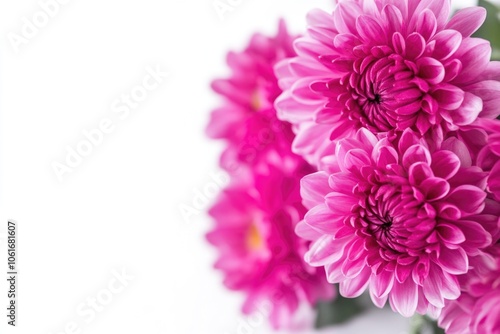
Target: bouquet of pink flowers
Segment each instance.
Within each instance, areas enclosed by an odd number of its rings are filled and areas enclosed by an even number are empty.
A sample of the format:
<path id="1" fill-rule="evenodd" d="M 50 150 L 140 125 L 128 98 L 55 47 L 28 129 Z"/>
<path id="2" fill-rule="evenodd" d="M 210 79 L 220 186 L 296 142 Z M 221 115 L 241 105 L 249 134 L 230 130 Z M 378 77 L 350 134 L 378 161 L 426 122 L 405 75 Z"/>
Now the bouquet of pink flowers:
<path id="1" fill-rule="evenodd" d="M 463 9 L 451 15 L 450 0 L 339 0 L 332 14 L 313 9 L 307 16 L 307 32 L 302 36 L 290 36 L 282 20 L 276 38 L 255 34 L 246 49 L 238 53 L 228 53 L 227 62 L 233 73 L 228 79 L 214 80 L 212 88 L 224 97 L 224 105 L 212 113 L 207 132 L 210 137 L 225 140 L 227 144 L 219 162 L 232 179 L 209 212 L 216 225 L 206 237 L 221 253 L 215 267 L 225 274 L 224 284 L 230 289 L 244 292 L 246 297 L 242 312 L 249 314 L 265 303 L 269 308 L 270 321 L 275 328 L 288 328 L 299 325 L 296 320 L 299 309 L 336 298 L 342 302 L 367 293 L 377 308 L 389 304 L 393 311 L 407 318 L 419 314 L 435 320 L 447 333 L 500 333 L 500 119 L 500 62 L 492 61 L 492 34 L 500 34 L 500 24 L 495 12 L 482 29 L 487 13 L 484 7 L 497 10 L 492 4 Z"/>

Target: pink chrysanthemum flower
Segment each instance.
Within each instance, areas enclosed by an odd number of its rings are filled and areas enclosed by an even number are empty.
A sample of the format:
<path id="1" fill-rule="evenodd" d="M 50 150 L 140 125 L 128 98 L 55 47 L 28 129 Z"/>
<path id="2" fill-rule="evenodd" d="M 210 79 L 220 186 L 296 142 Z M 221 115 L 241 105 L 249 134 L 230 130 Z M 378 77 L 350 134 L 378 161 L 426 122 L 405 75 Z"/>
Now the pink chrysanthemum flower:
<path id="1" fill-rule="evenodd" d="M 439 319 L 439 325 L 445 329 L 447 334 L 467 334 L 496 333 L 500 333 L 500 245 L 495 245 L 486 253 L 473 259 L 471 263 L 473 269 L 466 275 L 460 278 L 463 293 L 456 301 L 448 301 Z"/>
<path id="2" fill-rule="evenodd" d="M 289 143 L 294 137 L 290 124 L 278 120 L 273 104 L 277 96 L 282 92 L 277 83 L 277 79 L 273 71 L 273 67 L 278 61 L 295 55 L 292 45 L 294 38 L 287 31 L 284 21 L 280 21 L 278 33 L 276 37 L 271 38 L 258 33 L 252 37 L 248 46 L 241 53 L 230 52 L 227 57 L 227 62 L 232 72 L 229 78 L 215 80 L 212 84 L 213 90 L 224 97 L 225 104 L 212 112 L 210 121 L 206 132 L 211 138 L 220 139 L 225 139 L 229 144 L 221 159 L 221 165 L 227 170 L 232 171 L 241 164 L 253 165 L 262 160 L 273 160 L 278 161 L 285 157 L 289 157 L 291 150 Z"/>
<path id="3" fill-rule="evenodd" d="M 280 62 L 275 68 L 283 93 L 276 102 L 279 117 L 294 124 L 297 135 L 294 145 L 295 152 L 305 156 L 308 161 L 321 167 L 321 158 L 328 149 L 329 142 L 353 134 L 361 127 L 365 127 L 374 133 L 401 131 L 410 128 L 420 135 L 438 127 L 446 131 L 473 123 L 477 118 L 494 118 L 499 115 L 500 91 L 500 62 L 490 62 L 491 48 L 488 41 L 470 37 L 484 21 L 486 14 L 484 8 L 476 7 L 459 10 L 449 21 L 450 0 L 339 0 L 333 13 L 329 14 L 316 9 L 308 15 L 308 35 L 295 41 L 297 57 Z"/>
<path id="4" fill-rule="evenodd" d="M 480 250 L 490 245 L 492 241 L 490 230 L 496 228 L 498 217 L 489 213 L 498 209 L 499 203 L 486 201 L 486 174 L 478 167 L 471 164 L 472 159 L 468 154 L 466 146 L 455 137 L 444 140 L 439 148 L 430 150 L 426 141 L 420 138 L 418 134 L 408 129 L 391 142 L 388 138 L 379 139 L 364 127 L 351 137 L 338 142 L 335 158 L 337 171 L 331 173 L 319 172 L 305 177 L 302 182 L 302 196 L 306 205 L 310 210 L 296 230 L 299 235 L 314 242 L 306 255 L 306 261 L 314 266 L 325 266 L 330 283 L 340 283 L 341 295 L 348 297 L 357 297 L 369 286 L 372 299 L 377 306 L 382 307 L 388 298 L 393 309 L 406 317 L 416 312 L 437 315 L 444 305 L 444 301 L 456 299 L 461 293 L 456 275 L 465 274 L 469 268 L 469 257 L 479 254 Z"/>
<path id="5" fill-rule="evenodd" d="M 304 165 L 305 170 L 298 170 L 293 174 L 285 175 L 282 170 L 270 166 L 267 173 L 252 173 L 253 177 L 233 184 L 223 192 L 217 202 L 209 212 L 216 222 L 216 227 L 207 235 L 208 241 L 218 248 L 220 256 L 214 267 L 223 271 L 225 276 L 224 283 L 229 289 L 245 292 L 247 296 L 243 308 L 243 313 L 250 314 L 259 309 L 264 313 L 270 311 L 270 321 L 275 328 L 293 326 L 294 315 L 301 303 L 313 305 L 318 301 L 334 297 L 332 286 L 326 281 L 324 270 L 311 267 L 303 261 L 303 256 L 307 247 L 306 242 L 295 235 L 294 228 L 306 211 L 301 202 L 299 187 L 300 177 L 311 172 L 309 165 Z"/>
<path id="6" fill-rule="evenodd" d="M 218 248 L 220 256 L 215 266 L 225 274 L 224 284 L 230 289 L 244 292 L 247 296 L 242 311 L 247 314 L 258 310 L 265 313 L 270 308 L 270 320 L 274 327 L 288 327 L 294 324 L 295 316 L 300 305 L 313 304 L 320 300 L 333 298 L 333 288 L 326 280 L 324 270 L 311 267 L 302 259 L 309 243 L 294 234 L 295 225 L 303 218 L 306 210 L 301 203 L 299 187 L 301 177 L 315 170 L 300 157 L 292 153 L 291 146 L 294 136 L 290 124 L 277 119 L 274 104 L 275 99 L 281 92 L 273 71 L 274 63 L 286 57 L 293 56 L 292 37 L 288 34 L 282 20 L 277 37 L 269 38 L 259 34 L 254 35 L 248 47 L 242 53 L 230 53 L 227 60 L 232 72 L 231 78 L 213 81 L 213 89 L 226 98 L 226 104 L 213 112 L 207 132 L 210 137 L 227 140 L 227 148 L 222 155 L 221 164 L 230 174 L 232 179 L 229 187 L 223 191 L 209 213 L 215 220 L 215 227 L 207 236 L 208 241 Z"/>

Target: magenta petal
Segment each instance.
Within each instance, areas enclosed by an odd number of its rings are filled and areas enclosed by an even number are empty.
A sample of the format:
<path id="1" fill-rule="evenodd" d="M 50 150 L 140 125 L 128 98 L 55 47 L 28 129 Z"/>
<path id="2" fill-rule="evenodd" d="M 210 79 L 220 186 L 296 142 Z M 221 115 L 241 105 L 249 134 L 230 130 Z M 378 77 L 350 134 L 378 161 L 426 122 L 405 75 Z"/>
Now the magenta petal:
<path id="1" fill-rule="evenodd" d="M 453 137 L 451 137 L 443 142 L 442 147 L 443 150 L 448 150 L 454 153 L 458 157 L 460 161 L 461 167 L 470 167 L 472 164 L 472 158 L 468 149 L 464 142 Z"/>
<path id="2" fill-rule="evenodd" d="M 460 167 L 460 161 L 456 155 L 452 151 L 442 150 L 437 152 L 432 155 L 432 170 L 434 171 L 434 175 L 441 178 L 446 179 L 446 180 L 452 177 L 456 174 Z"/>
<path id="3" fill-rule="evenodd" d="M 348 298 L 355 298 L 361 295 L 366 288 L 369 282 L 371 274 L 371 270 L 369 267 L 365 266 L 358 276 L 348 279 L 346 279 L 339 284 L 339 290 L 341 295 Z"/>
<path id="4" fill-rule="evenodd" d="M 486 197 L 486 193 L 479 188 L 471 185 L 466 184 L 457 187 L 451 191 L 449 195 L 446 199 L 447 202 L 454 204 L 465 214 L 476 214 L 481 212 L 484 207 L 484 202 Z"/>
<path id="5" fill-rule="evenodd" d="M 445 69 L 442 63 L 433 58 L 428 57 L 424 57 L 417 60 L 417 65 L 419 69 L 419 74 L 418 72 L 419 77 L 426 80 L 429 84 L 434 85 L 438 84 L 442 82 L 445 76 Z"/>
<path id="6" fill-rule="evenodd" d="M 445 247 L 442 247 L 439 256 L 435 261 L 441 266 L 443 270 L 449 273 L 454 275 L 458 275 L 465 274 L 468 270 L 468 258 L 465 252 L 462 248 L 451 250 Z"/>
<path id="7" fill-rule="evenodd" d="M 443 30 L 436 34 L 434 38 L 436 42 L 436 47 L 434 51 L 433 55 L 436 59 L 445 60 L 452 56 L 456 52 L 460 46 L 462 41 L 462 36 L 459 32 L 452 30 Z"/>
<path id="8" fill-rule="evenodd" d="M 304 218 L 305 222 L 312 227 L 318 231 L 325 234 L 334 236 L 339 230 L 345 226 L 343 222 L 344 217 L 333 214 L 331 210 L 324 204 L 321 204 L 314 207 L 307 212 Z"/>
<path id="9" fill-rule="evenodd" d="M 370 295 L 371 299 L 375 306 L 380 307 L 378 308 L 383 308 L 385 305 L 389 296 L 389 294 L 387 294 L 382 297 L 377 297 L 374 292 L 373 289 L 370 289 Z"/>
<path id="10" fill-rule="evenodd" d="M 374 42 L 378 44 L 382 44 L 385 42 L 385 38 L 386 34 L 380 25 L 376 20 L 371 17 L 366 15 L 361 15 L 363 16 L 358 17 L 356 21 L 356 27 L 359 34 L 362 39 L 366 42 L 370 43 Z"/>
<path id="11" fill-rule="evenodd" d="M 310 226 L 304 221 L 301 221 L 296 225 L 295 229 L 295 233 L 300 237 L 306 240 L 316 240 L 322 236 L 323 236 L 323 234 L 317 231 Z"/>
<path id="12" fill-rule="evenodd" d="M 461 126 L 468 125 L 474 122 L 482 111 L 483 109 L 483 103 L 482 99 L 466 91 L 464 100 L 462 106 L 457 110 L 451 114 L 454 124 Z"/>
<path id="13" fill-rule="evenodd" d="M 464 38 L 469 37 L 482 25 L 486 18 L 487 11 L 482 7 L 472 7 L 468 8 L 465 8 L 458 11 L 456 13 L 451 19 L 446 26 L 446 29 L 451 29 L 456 30 L 460 32 Z"/>
<path id="14" fill-rule="evenodd" d="M 464 234 L 461 229 L 456 226 L 449 224 L 444 223 L 440 223 L 437 227 L 436 229 L 440 237 L 444 242 L 457 245 L 465 241 L 466 239 Z"/>
<path id="15" fill-rule="evenodd" d="M 462 62 L 463 67 L 461 73 L 454 81 L 454 83 L 465 83 L 470 82 L 478 77 L 487 67 L 490 61 L 492 49 L 489 42 L 485 40 L 471 38 L 463 41 L 462 45 L 456 53 L 457 58 Z"/>
<path id="16" fill-rule="evenodd" d="M 420 189 L 428 201 L 430 202 L 442 199 L 447 195 L 450 190 L 450 184 L 446 180 L 439 178 L 435 177 L 431 177 L 423 181 L 420 185 Z"/>
<path id="17" fill-rule="evenodd" d="M 405 153 L 402 160 L 403 164 L 404 167 L 408 169 L 412 165 L 415 163 L 424 163 L 428 165 L 430 164 L 431 160 L 431 156 L 427 148 L 426 149 L 423 145 L 417 144 L 418 145 L 411 146 Z"/>
<path id="18" fill-rule="evenodd" d="M 350 214 L 352 208 L 357 202 L 355 198 L 338 192 L 330 192 L 326 197 L 326 203 L 330 209 L 334 212 L 338 212 L 340 214 Z"/>
<path id="19" fill-rule="evenodd" d="M 463 101 L 464 101 L 465 93 L 464 91 L 457 87 L 452 85 L 443 85 L 438 88 L 432 93 L 432 97 L 439 103 L 440 107 L 446 110 L 454 110 L 460 107 Z"/>
<path id="20" fill-rule="evenodd" d="M 390 294 L 390 302 L 392 307 L 398 312 L 405 317 L 409 317 L 413 316 L 416 310 L 418 302 L 418 286 L 411 279 L 407 279 L 404 283 L 395 282 L 392 290 Z"/>
<path id="21" fill-rule="evenodd" d="M 301 196 L 307 206 L 311 207 L 315 205 L 324 201 L 324 197 L 330 192 L 330 188 L 328 185 L 328 174 L 324 172 L 318 172 L 306 176 L 301 179 Z"/>
<path id="22" fill-rule="evenodd" d="M 348 259 L 343 263 L 342 268 L 341 267 L 342 272 L 346 278 L 354 278 L 358 276 L 362 270 L 366 267 L 365 259 L 366 258 L 362 257 L 356 260 L 352 260 Z"/>
<path id="23" fill-rule="evenodd" d="M 442 269 L 433 265 L 430 270 L 428 277 L 424 281 L 423 288 L 423 292 L 427 300 L 433 305 L 437 307 L 444 307 L 444 299 L 441 292 L 443 284 L 441 276 L 443 275 Z"/>
<path id="24" fill-rule="evenodd" d="M 416 30 L 425 40 L 429 40 L 435 33 L 437 28 L 437 23 L 436 18 L 433 12 L 429 9 L 425 9 L 424 11 L 419 14 L 416 26 Z"/>
<path id="25" fill-rule="evenodd" d="M 346 243 L 339 240 L 334 240 L 326 236 L 321 238 L 314 242 L 309 250 L 306 254 L 305 259 L 310 265 L 315 266 L 322 266 L 326 264 L 338 261 L 342 256 L 343 249 Z"/>
<path id="26" fill-rule="evenodd" d="M 372 275 L 371 279 L 370 288 L 373 293 L 376 297 L 381 298 L 388 295 L 391 290 L 393 286 L 394 280 L 394 273 L 389 271 L 383 270 L 382 272 L 376 275 Z"/>
<path id="27" fill-rule="evenodd" d="M 433 173 L 431 169 L 428 164 L 422 162 L 420 163 L 416 163 L 412 165 L 409 169 L 409 180 L 412 185 L 418 185 L 428 178 L 433 176 Z"/>
<path id="28" fill-rule="evenodd" d="M 421 35 L 417 33 L 413 33 L 408 36 L 406 40 L 406 54 L 407 58 L 413 60 L 413 59 L 417 59 L 419 57 L 424 53 L 425 49 L 426 42 L 424 39 Z"/>
<path id="29" fill-rule="evenodd" d="M 395 272 L 395 276 L 397 280 L 397 282 L 401 283 L 407 280 L 410 275 L 411 275 L 412 271 L 412 266 L 408 266 L 402 265 L 399 263 L 397 263 Z"/>

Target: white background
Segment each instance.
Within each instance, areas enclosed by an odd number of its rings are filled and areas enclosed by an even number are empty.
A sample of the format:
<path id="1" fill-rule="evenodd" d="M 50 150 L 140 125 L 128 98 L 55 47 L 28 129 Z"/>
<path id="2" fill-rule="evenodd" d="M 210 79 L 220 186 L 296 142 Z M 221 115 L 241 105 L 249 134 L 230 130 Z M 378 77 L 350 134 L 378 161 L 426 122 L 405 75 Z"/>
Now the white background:
<path id="1" fill-rule="evenodd" d="M 202 190 L 210 181 L 210 173 L 217 172 L 217 160 L 221 145 L 207 140 L 203 135 L 209 112 L 220 100 L 208 89 L 211 78 L 229 74 L 224 62 L 227 49 L 241 49 L 255 30 L 274 35 L 279 17 L 286 18 L 295 33 L 304 29 L 305 13 L 315 7 L 331 10 L 332 0 L 244 0 L 221 20 L 212 6 L 212 0 L 71 0 L 16 53 L 7 37 L 9 33 L 21 34 L 24 17 L 31 19 L 41 8 L 36 0 L 1 1 L 0 8 L 0 160 L 0 232 L 5 232 L 7 219 L 15 219 L 19 225 L 19 269 L 18 328 L 6 327 L 6 284 L 3 278 L 0 285 L 0 333 L 63 333 L 66 325 L 75 321 L 83 333 L 234 334 L 246 319 L 239 314 L 240 294 L 226 292 L 221 283 L 222 276 L 211 268 L 216 256 L 203 237 L 211 224 L 202 213 L 185 220 L 179 213 L 180 204 L 192 205 L 196 189 Z M 51 166 L 54 161 L 64 163 L 68 146 L 75 148 L 84 137 L 81 131 L 94 129 L 105 118 L 113 119 L 115 127 L 82 163 L 59 181 Z M 111 109 L 112 102 L 142 82 L 148 66 L 168 71 L 168 78 L 122 121 Z M 77 307 L 107 287 L 115 271 L 124 269 L 135 278 L 89 323 L 76 312 Z M 369 328 L 371 333 L 404 333 L 409 321 L 379 310 L 337 330 L 329 329 L 324 333 L 363 333 Z M 0 244 L 0 272 L 6 273 L 4 243 Z M 270 333 L 266 325 L 253 326 L 248 333 Z"/>

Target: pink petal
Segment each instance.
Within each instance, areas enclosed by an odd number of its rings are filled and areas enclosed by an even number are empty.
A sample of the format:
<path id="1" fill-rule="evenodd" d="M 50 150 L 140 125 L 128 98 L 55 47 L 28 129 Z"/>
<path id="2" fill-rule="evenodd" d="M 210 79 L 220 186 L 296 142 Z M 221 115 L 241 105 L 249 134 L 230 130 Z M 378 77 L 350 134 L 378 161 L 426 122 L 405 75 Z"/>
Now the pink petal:
<path id="1" fill-rule="evenodd" d="M 440 86 L 431 93 L 432 97 L 439 103 L 440 107 L 446 110 L 454 110 L 460 107 L 464 99 L 465 94 L 463 90 L 455 86 L 446 84 Z"/>
<path id="2" fill-rule="evenodd" d="M 425 40 L 429 40 L 435 33 L 437 28 L 437 21 L 435 15 L 430 9 L 426 9 L 418 15 L 416 26 L 416 30 Z"/>
<path id="3" fill-rule="evenodd" d="M 441 239 L 447 243 L 454 244 L 460 244 L 466 240 L 465 236 L 461 229 L 456 226 L 449 224 L 444 223 L 440 223 L 437 227 L 436 229 Z"/>
<path id="4" fill-rule="evenodd" d="M 366 266 L 364 268 L 357 277 L 347 279 L 341 282 L 340 281 L 339 290 L 341 295 L 348 298 L 355 298 L 361 295 L 366 288 L 369 282 L 371 274 L 371 269 Z"/>
<path id="5" fill-rule="evenodd" d="M 460 108 L 451 114 L 452 119 L 454 124 L 461 126 L 468 125 L 474 122 L 482 111 L 483 109 L 483 102 L 481 98 L 466 91 L 463 103 Z"/>
<path id="6" fill-rule="evenodd" d="M 374 275 L 373 274 L 371 278 L 370 289 L 376 297 L 381 298 L 388 295 L 392 288 L 394 283 L 394 273 L 389 271 L 383 270 L 380 274 Z"/>
<path id="7" fill-rule="evenodd" d="M 467 214 L 476 214 L 481 212 L 484 207 L 484 202 L 486 197 L 486 193 L 479 188 L 471 185 L 462 185 L 452 190 L 449 195 L 446 199 L 446 201 L 455 205 L 463 212 Z"/>
<path id="8" fill-rule="evenodd" d="M 334 236 L 344 225 L 343 221 L 344 217 L 338 215 L 334 215 L 330 209 L 324 204 L 321 204 L 309 210 L 306 214 L 304 218 L 305 222 L 310 226 L 322 233 Z"/>
<path id="9" fill-rule="evenodd" d="M 463 67 L 460 74 L 453 82 L 462 84 L 473 81 L 475 79 L 487 68 L 491 58 L 491 46 L 489 41 L 474 38 L 470 38 L 463 41 L 461 46 L 454 55 L 462 62 Z"/>
<path id="10" fill-rule="evenodd" d="M 439 200 L 443 198 L 447 195 L 450 190 L 450 184 L 446 180 L 436 177 L 432 177 L 425 180 L 420 184 L 419 188 L 429 202 Z"/>
<path id="11" fill-rule="evenodd" d="M 398 312 L 405 317 L 409 317 L 413 316 L 416 310 L 418 302 L 418 286 L 411 279 L 407 279 L 404 283 L 394 282 L 394 285 L 390 294 L 390 302 L 392 307 Z"/>
<path id="12" fill-rule="evenodd" d="M 371 17 L 366 15 L 362 15 L 357 18 L 356 23 L 356 28 L 361 38 L 367 43 L 384 44 L 386 40 L 385 36 L 386 36 L 385 32 L 377 21 Z"/>
<path id="13" fill-rule="evenodd" d="M 442 178 L 447 180 L 452 177 L 456 174 L 460 167 L 460 161 L 458 157 L 452 152 L 447 150 L 436 151 L 432 156 L 432 162 L 431 166 L 435 176 Z"/>
<path id="14" fill-rule="evenodd" d="M 431 157 L 430 153 L 427 148 L 422 145 L 418 144 L 412 146 L 407 149 L 403 156 L 402 162 L 404 167 L 408 169 L 410 168 L 410 166 L 418 162 L 421 162 L 429 165 L 431 162 Z"/>
<path id="15" fill-rule="evenodd" d="M 444 67 L 441 62 L 438 61 L 433 58 L 428 57 L 424 57 L 417 60 L 417 66 L 419 69 L 418 76 L 421 78 L 426 80 L 429 84 L 434 85 L 438 84 L 442 82 L 445 76 L 445 71 Z"/>
<path id="16" fill-rule="evenodd" d="M 448 150 L 454 153 L 458 157 L 460 161 L 461 167 L 470 167 L 472 164 L 472 159 L 469 151 L 466 145 L 461 141 L 456 138 L 452 137 L 444 141 L 442 145 L 442 150 Z"/>
<path id="17" fill-rule="evenodd" d="M 324 202 L 324 197 L 330 192 L 330 188 L 328 184 L 328 174 L 324 172 L 318 172 L 306 176 L 302 178 L 300 182 L 301 186 L 301 196 L 308 207 Z"/>
<path id="18" fill-rule="evenodd" d="M 425 280 L 423 286 L 423 292 L 427 300 L 433 305 L 437 307 L 444 307 L 444 299 L 441 292 L 443 285 L 442 277 L 443 273 L 442 269 L 434 265 L 430 268 L 428 277 Z"/>
<path id="19" fill-rule="evenodd" d="M 433 173 L 430 167 L 427 163 L 416 163 L 410 166 L 408 173 L 409 173 L 409 180 L 412 185 L 418 185 L 428 178 L 433 176 Z"/>
<path id="20" fill-rule="evenodd" d="M 462 248 L 451 250 L 443 246 L 440 251 L 439 257 L 435 260 L 438 265 L 440 265 L 443 270 L 449 273 L 454 275 L 458 275 L 465 274 L 468 270 L 469 265 L 468 258 L 465 252 Z"/>
<path id="21" fill-rule="evenodd" d="M 445 60 L 449 58 L 457 51 L 461 44 L 462 40 L 462 35 L 458 32 L 454 30 L 444 30 L 439 32 L 433 37 L 436 42 L 436 46 L 433 53 L 433 57 L 440 60 Z"/>
<path id="22" fill-rule="evenodd" d="M 305 261 L 313 266 L 322 266 L 329 263 L 336 262 L 341 258 L 343 254 L 343 250 L 346 244 L 345 241 L 334 240 L 330 237 L 323 237 L 312 244 L 309 250 L 305 256 Z"/>
<path id="23" fill-rule="evenodd" d="M 334 212 L 341 214 L 347 214 L 351 213 L 352 207 L 358 203 L 355 197 L 347 195 L 337 192 L 330 192 L 326 197 L 326 203 L 330 209 Z"/>
<path id="24" fill-rule="evenodd" d="M 462 9 L 456 12 L 456 13 L 451 19 L 446 26 L 446 29 L 451 29 L 456 30 L 461 33 L 464 38 L 470 37 L 483 23 L 485 21 L 487 12 L 483 7 L 476 6 Z"/>

